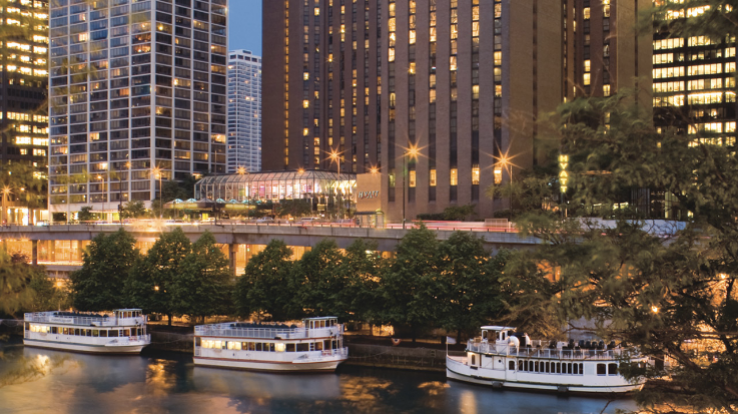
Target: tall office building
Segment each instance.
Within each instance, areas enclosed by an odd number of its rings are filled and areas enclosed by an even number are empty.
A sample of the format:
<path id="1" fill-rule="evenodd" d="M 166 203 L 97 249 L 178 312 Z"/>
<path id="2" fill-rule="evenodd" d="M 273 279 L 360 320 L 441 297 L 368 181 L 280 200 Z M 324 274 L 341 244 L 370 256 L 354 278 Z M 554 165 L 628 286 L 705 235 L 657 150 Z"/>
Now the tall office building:
<path id="1" fill-rule="evenodd" d="M 50 211 L 72 213 L 87 205 L 93 206 L 93 211 L 116 212 L 119 205 L 131 200 L 148 204 L 158 196 L 160 180 L 181 179 L 191 174 L 224 173 L 226 169 L 226 118 L 227 0 L 167 0 L 145 1 L 116 0 L 89 2 L 78 0 L 50 0 L 51 76 L 49 113 L 51 117 L 50 145 Z"/>
<path id="2" fill-rule="evenodd" d="M 651 106 L 651 71 L 652 67 L 651 36 L 642 29 L 643 25 L 639 21 L 652 3 L 647 1 L 631 0 L 563 0 L 562 5 L 565 16 L 563 59 L 565 77 L 564 82 L 565 97 L 569 100 L 586 96 L 609 96 L 625 89 L 637 91 L 645 109 Z"/>
<path id="3" fill-rule="evenodd" d="M 27 164 L 35 179 L 46 178 L 48 149 L 48 120 L 46 103 L 48 82 L 48 34 L 49 12 L 47 0 L 19 0 L 4 2 L 0 12 L 3 31 L 0 48 L 3 57 L 0 67 L 0 133 L 2 137 L 0 141 L 0 171 L 13 170 L 17 164 Z M 18 223 L 32 223 L 40 219 L 40 216 L 32 217 L 33 213 L 26 210 L 28 206 L 22 198 L 21 192 L 30 190 L 19 186 L 23 184 L 16 183 L 16 188 L 10 188 L 10 193 L 5 196 L 5 207 L 9 210 L 4 213 L 3 220 Z M 45 203 L 45 194 L 33 203 L 36 210 Z"/>
<path id="4" fill-rule="evenodd" d="M 377 166 L 382 174 L 383 211 L 391 221 L 424 213 L 440 213 L 448 206 L 473 204 L 483 218 L 510 207 L 510 200 L 492 200 L 485 195 L 486 188 L 511 180 L 524 169 L 543 161 L 543 149 L 536 146 L 541 115 L 553 112 L 560 103 L 578 96 L 600 96 L 626 86 L 636 86 L 636 76 L 650 73 L 650 40 L 635 33 L 638 4 L 636 0 L 601 1 L 483 0 L 264 0 L 264 88 L 274 92 L 264 97 L 263 160 L 265 169 L 336 168 L 328 153 L 341 153 L 341 171 L 366 172 Z"/>
<path id="5" fill-rule="evenodd" d="M 491 217 L 495 202 L 483 195 L 485 187 L 509 178 L 510 165 L 500 163 L 509 155 L 520 168 L 534 164 L 533 140 L 537 114 L 554 109 L 563 98 L 562 80 L 562 7 L 552 2 L 501 0 L 434 0 L 422 1 L 368 0 L 264 1 L 264 88 L 275 92 L 264 96 L 263 161 L 265 169 L 336 168 L 327 154 L 333 151 L 341 154 L 341 171 L 366 172 L 377 166 L 382 174 L 383 209 L 390 220 L 438 212 L 451 205 L 477 204 L 477 214 Z M 502 200 L 497 200 L 498 208 L 504 208 Z"/>
<path id="6" fill-rule="evenodd" d="M 261 57 L 253 55 L 249 50 L 236 50 L 229 53 L 228 74 L 228 172 L 233 173 L 244 167 L 248 172 L 256 172 L 261 170 L 261 75 Z"/>

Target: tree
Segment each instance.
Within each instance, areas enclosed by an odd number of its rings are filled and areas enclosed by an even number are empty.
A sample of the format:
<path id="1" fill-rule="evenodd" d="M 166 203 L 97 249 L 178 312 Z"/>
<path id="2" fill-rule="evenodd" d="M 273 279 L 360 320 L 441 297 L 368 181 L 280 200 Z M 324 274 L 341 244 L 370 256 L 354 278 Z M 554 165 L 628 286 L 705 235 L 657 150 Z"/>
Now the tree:
<path id="1" fill-rule="evenodd" d="M 94 220 L 94 214 L 90 211 L 92 211 L 92 207 L 90 206 L 83 206 L 78 213 L 78 220 L 82 222 Z"/>
<path id="2" fill-rule="evenodd" d="M 298 286 L 296 300 L 305 310 L 307 316 L 335 316 L 344 321 L 348 320 L 351 309 L 351 300 L 341 294 L 348 284 L 349 276 L 338 271 L 344 258 L 333 240 L 324 239 L 309 251 L 305 253 L 293 268 L 295 273 L 293 279 Z"/>
<path id="3" fill-rule="evenodd" d="M 124 207 L 122 213 L 122 218 L 141 218 L 147 216 L 147 211 L 143 202 L 139 201 L 129 201 Z"/>
<path id="4" fill-rule="evenodd" d="M 32 276 L 27 265 L 17 258 L 10 255 L 4 250 L 0 248 L 0 312 L 11 315 L 20 310 L 29 308 L 32 304 L 35 297 L 34 291 L 30 286 Z"/>
<path id="5" fill-rule="evenodd" d="M 381 320 L 382 304 L 379 295 L 381 294 L 380 289 L 382 266 L 381 256 L 376 252 L 377 247 L 376 243 L 366 241 L 362 239 L 357 239 L 345 250 L 345 256 L 335 272 L 346 277 L 346 281 L 337 296 L 337 302 L 350 313 L 345 318 L 349 320 L 371 322 Z"/>
<path id="6" fill-rule="evenodd" d="M 295 218 L 306 216 L 310 214 L 312 210 L 309 200 L 301 200 L 281 200 L 278 206 L 277 215 L 281 217 L 285 217 L 289 216 Z"/>
<path id="7" fill-rule="evenodd" d="M 248 317 L 255 313 L 264 318 L 279 321 L 283 321 L 302 316 L 300 309 L 295 303 L 297 288 L 293 278 L 293 269 L 294 265 L 291 259 L 293 253 L 282 240 L 272 240 L 263 251 L 251 258 L 246 266 L 245 273 L 237 282 L 235 293 L 235 301 L 238 314 L 244 317 Z"/>
<path id="8" fill-rule="evenodd" d="M 513 298 L 512 315 L 544 331 L 554 331 L 570 321 L 584 317 L 593 321 L 596 333 L 607 340 L 618 339 L 637 346 L 642 354 L 661 359 L 665 354 L 676 362 L 676 367 L 664 372 L 659 366 L 641 369 L 623 365 L 622 373 L 629 379 L 654 378 L 669 373 L 672 387 L 651 387 L 635 396 L 643 409 L 652 412 L 735 412 L 738 408 L 738 295 L 735 284 L 738 273 L 738 186 L 738 164 L 734 146 L 711 145 L 710 134 L 686 135 L 667 127 L 659 133 L 652 127 L 649 116 L 634 105 L 632 96 L 622 94 L 607 98 L 592 98 L 568 103 L 559 108 L 561 153 L 568 157 L 568 191 L 562 204 L 551 201 L 560 198 L 556 184 L 538 202 L 550 208 L 528 212 L 517 221 L 522 233 L 540 238 L 542 242 L 534 251 L 513 254 L 504 272 L 508 295 Z M 688 210 L 683 223 L 658 223 L 642 219 L 643 212 L 636 209 L 618 209 L 624 189 L 658 189 L 673 198 L 677 211 Z M 614 218 L 609 223 L 587 217 L 596 215 Z M 548 182 L 557 182 L 556 177 L 541 177 Z M 570 218 L 562 218 L 561 211 L 567 210 Z"/>
<path id="9" fill-rule="evenodd" d="M 439 270 L 441 277 L 441 283 L 445 285 L 441 295 L 443 303 L 441 324 L 445 329 L 457 332 L 457 342 L 460 342 L 462 333 L 469 335 L 486 323 L 501 316 L 503 309 L 500 280 L 508 252 L 501 251 L 493 259 L 485 249 L 481 239 L 468 232 L 455 232 L 439 245 Z"/>
<path id="10" fill-rule="evenodd" d="M 82 311 L 104 311 L 123 307 L 125 303 L 124 291 L 125 281 L 131 269 L 139 257 L 139 252 L 135 247 L 136 239 L 122 228 L 116 232 L 109 235 L 101 234 L 95 237 L 83 254 L 83 264 L 82 268 L 70 274 L 72 295 L 75 308 Z"/>
<path id="11" fill-rule="evenodd" d="M 438 243 L 434 233 L 421 224 L 420 228 L 411 230 L 405 235 L 397 247 L 395 258 L 384 269 L 382 280 L 383 319 L 393 325 L 396 330 L 408 330 L 414 342 L 421 332 L 430 328 L 438 318 L 439 310 L 437 298 L 442 286 L 437 266 L 438 262 Z"/>
<path id="12" fill-rule="evenodd" d="M 32 276 L 28 287 L 33 290 L 35 297 L 31 305 L 23 309 L 34 312 L 41 312 L 55 309 L 59 310 L 71 308 L 72 304 L 70 292 L 64 287 L 57 287 L 52 279 L 48 277 L 44 268 L 39 266 L 32 266 Z"/>
<path id="13" fill-rule="evenodd" d="M 233 285 L 233 278 L 226 255 L 217 247 L 215 239 L 211 233 L 206 231 L 192 246 L 190 251 L 181 262 L 177 275 L 170 285 L 171 292 L 172 312 L 182 315 L 189 315 L 193 320 L 199 318 L 203 321 L 208 316 L 228 314 L 232 312 L 231 292 Z"/>
<path id="14" fill-rule="evenodd" d="M 180 268 L 191 249 L 191 243 L 180 227 L 169 232 L 163 233 L 147 253 L 145 257 L 139 257 L 125 282 L 125 296 L 131 305 L 143 309 L 145 313 L 154 313 L 167 314 L 170 326 L 172 321 L 173 308 L 172 297 L 172 285 L 181 272 Z"/>

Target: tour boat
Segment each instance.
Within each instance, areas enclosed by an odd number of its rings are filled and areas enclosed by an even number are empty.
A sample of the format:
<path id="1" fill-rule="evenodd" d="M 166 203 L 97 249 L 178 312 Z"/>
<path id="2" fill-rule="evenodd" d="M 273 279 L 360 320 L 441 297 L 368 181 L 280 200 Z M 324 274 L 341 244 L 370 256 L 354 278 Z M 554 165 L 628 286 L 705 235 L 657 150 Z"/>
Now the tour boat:
<path id="1" fill-rule="evenodd" d="M 340 363 L 348 359 L 348 349 L 343 346 L 343 325 L 338 323 L 336 317 L 318 317 L 304 319 L 300 325 L 296 325 L 237 322 L 195 326 L 194 365 L 264 371 L 298 372 L 315 371 L 334 371 Z"/>
<path id="2" fill-rule="evenodd" d="M 24 327 L 24 345 L 34 347 L 90 353 L 109 354 L 137 354 L 151 342 L 146 330 L 147 317 L 143 315 L 141 309 L 118 309 L 109 314 L 103 313 L 57 312 L 26 313 Z"/>
<path id="3" fill-rule="evenodd" d="M 517 334 L 514 327 L 484 326 L 481 330 L 481 336 L 468 341 L 465 357 L 447 356 L 447 377 L 456 380 L 491 386 L 497 388 L 524 389 L 560 392 L 605 394 L 614 393 L 626 393 L 641 390 L 644 382 L 631 383 L 618 373 L 619 364 L 630 363 L 646 364 L 648 360 L 633 349 L 616 346 L 612 341 L 608 346 L 601 342 L 554 342 L 531 341 L 527 334 Z"/>

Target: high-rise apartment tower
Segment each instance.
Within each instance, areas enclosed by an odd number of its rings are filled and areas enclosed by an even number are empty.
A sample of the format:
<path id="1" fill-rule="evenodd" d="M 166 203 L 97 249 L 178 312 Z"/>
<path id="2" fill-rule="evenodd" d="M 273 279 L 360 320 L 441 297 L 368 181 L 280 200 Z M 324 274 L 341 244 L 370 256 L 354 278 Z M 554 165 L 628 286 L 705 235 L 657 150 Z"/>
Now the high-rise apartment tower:
<path id="1" fill-rule="evenodd" d="M 261 58 L 246 50 L 236 50 L 229 53 L 228 74 L 228 173 L 238 172 L 242 168 L 250 172 L 256 172 L 261 170 L 261 76 Z"/>
<path id="2" fill-rule="evenodd" d="M 634 84 L 635 74 L 642 72 L 634 56 L 621 60 L 641 43 L 635 31 L 637 0 L 607 2 L 582 0 L 278 0 L 264 0 L 264 88 L 272 93 L 264 96 L 263 157 L 264 169 L 337 168 L 329 153 L 339 153 L 341 171 L 367 172 L 376 167 L 382 175 L 383 209 L 389 220 L 411 219 L 422 213 L 439 213 L 449 206 L 475 204 L 477 214 L 485 218 L 510 206 L 510 200 L 491 200 L 485 193 L 488 187 L 514 179 L 521 170 L 542 161 L 544 153 L 536 144 L 541 116 L 554 111 L 560 103 L 578 96 L 603 94 L 608 81 L 613 93 L 622 79 Z M 619 24 L 625 21 L 634 28 L 620 41 Z M 649 49 L 642 50 L 650 66 Z"/>
<path id="3" fill-rule="evenodd" d="M 51 0 L 50 16 L 51 59 L 50 112 L 51 119 L 50 176 L 50 211 L 73 213 L 88 204 L 96 211 L 115 212 L 121 204 L 130 200 L 147 203 L 159 196 L 159 184 L 162 180 L 181 179 L 191 174 L 224 173 L 226 169 L 226 128 L 227 0 L 155 0 L 147 1 L 113 0 L 92 2 L 76 0 Z"/>

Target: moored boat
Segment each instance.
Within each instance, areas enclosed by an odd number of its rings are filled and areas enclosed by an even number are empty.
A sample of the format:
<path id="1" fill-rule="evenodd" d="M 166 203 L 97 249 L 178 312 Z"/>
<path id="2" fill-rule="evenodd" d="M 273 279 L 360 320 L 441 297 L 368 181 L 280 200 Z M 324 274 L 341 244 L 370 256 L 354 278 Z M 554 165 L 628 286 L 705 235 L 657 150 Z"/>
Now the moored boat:
<path id="1" fill-rule="evenodd" d="M 141 309 L 119 309 L 109 313 L 96 313 L 64 312 L 56 311 L 48 312 L 26 313 L 24 317 L 24 345 L 34 347 L 90 353 L 109 354 L 137 354 L 150 343 L 150 336 L 146 330 L 147 317 L 143 315 Z"/>
<path id="2" fill-rule="evenodd" d="M 295 372 L 318 371 L 329 372 L 335 370 L 339 364 L 348 358 L 348 349 L 343 346 L 344 325 L 338 323 L 336 317 L 318 317 L 305 319 L 298 325 L 251 323 L 236 322 L 195 326 L 194 361 L 196 365 L 216 367 L 266 371 Z"/>
<path id="3" fill-rule="evenodd" d="M 523 389 L 545 391 L 597 394 L 626 393 L 641 390 L 644 382 L 630 383 L 619 372 L 620 364 L 631 363 L 646 364 L 647 360 L 634 349 L 617 346 L 613 343 L 606 345 L 602 342 L 596 343 L 553 342 L 531 341 L 526 334 L 515 334 L 515 327 L 483 326 L 481 336 L 468 341 L 465 357 L 447 356 L 447 377 L 451 379 L 501 388 Z"/>

